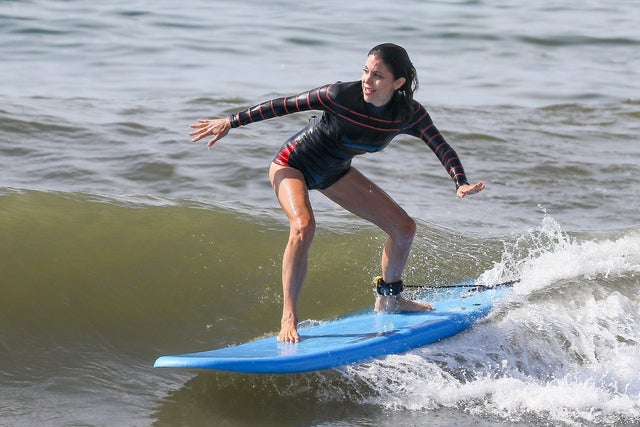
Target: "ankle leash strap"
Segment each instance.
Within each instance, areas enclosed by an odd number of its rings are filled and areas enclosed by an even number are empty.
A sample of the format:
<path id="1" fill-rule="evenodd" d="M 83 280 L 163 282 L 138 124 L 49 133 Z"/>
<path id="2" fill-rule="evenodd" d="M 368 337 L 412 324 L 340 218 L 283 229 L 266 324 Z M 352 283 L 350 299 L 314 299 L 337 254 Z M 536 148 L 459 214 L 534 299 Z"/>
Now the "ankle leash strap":
<path id="1" fill-rule="evenodd" d="M 379 295 L 384 296 L 392 296 L 400 294 L 404 288 L 402 280 L 395 282 L 391 283 L 387 283 L 380 277 L 376 277 L 376 290 Z"/>

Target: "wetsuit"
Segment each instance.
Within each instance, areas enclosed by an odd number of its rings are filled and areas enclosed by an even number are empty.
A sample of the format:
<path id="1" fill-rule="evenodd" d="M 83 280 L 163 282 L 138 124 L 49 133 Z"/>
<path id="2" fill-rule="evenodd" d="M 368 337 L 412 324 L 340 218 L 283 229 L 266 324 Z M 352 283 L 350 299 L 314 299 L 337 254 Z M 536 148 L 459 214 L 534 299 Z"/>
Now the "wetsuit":
<path id="1" fill-rule="evenodd" d="M 364 101 L 361 82 L 354 82 L 329 84 L 292 96 L 273 99 L 254 106 L 230 116 L 232 128 L 255 122 L 302 111 L 315 110 L 323 111 L 322 117 L 313 117 L 306 127 L 286 141 L 274 159 L 276 164 L 292 167 L 301 171 L 309 189 L 325 189 L 343 177 L 349 171 L 353 156 L 383 150 L 398 134 L 408 134 L 422 139 L 433 151 L 458 187 L 468 183 L 462 165 L 453 149 L 438 131 L 424 107 L 418 101 L 413 101 L 413 115 L 409 121 L 396 118 L 397 103 L 393 100 L 380 108 Z"/>

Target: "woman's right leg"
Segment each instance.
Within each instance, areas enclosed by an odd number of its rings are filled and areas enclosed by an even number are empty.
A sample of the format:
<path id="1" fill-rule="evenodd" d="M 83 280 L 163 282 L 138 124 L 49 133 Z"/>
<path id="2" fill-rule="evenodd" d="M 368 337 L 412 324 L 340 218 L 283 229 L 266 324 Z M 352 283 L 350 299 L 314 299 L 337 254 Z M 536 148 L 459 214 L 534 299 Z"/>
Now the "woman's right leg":
<path id="1" fill-rule="evenodd" d="M 315 220 L 308 196 L 308 192 L 304 178 L 301 172 L 292 168 L 272 163 L 269 172 L 271 182 L 279 202 L 290 223 L 290 232 L 288 242 L 283 256 L 282 271 L 283 293 L 283 310 L 281 324 L 281 329 L 278 335 L 278 341 L 289 342 L 299 342 L 300 338 L 297 328 L 298 317 L 297 310 L 297 305 L 307 270 L 308 254 L 315 231 Z"/>

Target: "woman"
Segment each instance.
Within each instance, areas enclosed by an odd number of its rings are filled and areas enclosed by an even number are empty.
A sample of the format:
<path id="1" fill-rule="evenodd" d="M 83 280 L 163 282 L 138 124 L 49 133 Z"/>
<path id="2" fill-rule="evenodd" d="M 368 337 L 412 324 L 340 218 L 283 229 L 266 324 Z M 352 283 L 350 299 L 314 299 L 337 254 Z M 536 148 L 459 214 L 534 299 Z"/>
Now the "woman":
<path id="1" fill-rule="evenodd" d="M 275 117 L 308 110 L 322 110 L 321 118 L 312 118 L 309 124 L 285 143 L 271 164 L 269 176 L 279 202 L 290 222 L 290 236 L 283 256 L 282 273 L 284 301 L 279 342 L 299 342 L 297 304 L 307 270 L 308 255 L 316 225 L 307 190 L 316 189 L 344 208 L 381 228 L 388 236 L 382 252 L 382 276 L 376 280 L 377 297 L 374 309 L 385 312 L 396 311 L 403 312 L 431 310 L 432 306 L 411 301 L 402 297 L 403 287 L 401 277 L 416 229 L 416 223 L 392 198 L 350 164 L 355 155 L 383 150 L 398 134 L 408 134 L 420 138 L 432 149 L 455 183 L 458 198 L 484 190 L 484 183 L 469 184 L 462 166 L 455 152 L 439 133 L 423 106 L 412 98 L 418 86 L 416 71 L 403 47 L 386 42 L 369 51 L 360 81 L 330 84 L 293 96 L 274 99 L 221 119 L 201 119 L 191 126 L 192 143 L 210 136 L 209 147 L 222 138 L 233 128 Z"/>

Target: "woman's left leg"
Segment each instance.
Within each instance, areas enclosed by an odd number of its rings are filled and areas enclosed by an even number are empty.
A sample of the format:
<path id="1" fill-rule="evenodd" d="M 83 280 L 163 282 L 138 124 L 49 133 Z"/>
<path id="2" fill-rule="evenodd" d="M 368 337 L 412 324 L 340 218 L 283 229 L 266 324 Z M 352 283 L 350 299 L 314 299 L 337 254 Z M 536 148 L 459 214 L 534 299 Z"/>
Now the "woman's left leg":
<path id="1" fill-rule="evenodd" d="M 383 280 L 389 284 L 401 280 L 402 274 L 408 258 L 416 227 L 415 221 L 384 191 L 356 169 L 352 167 L 346 175 L 330 187 L 321 192 L 329 198 L 354 214 L 373 223 L 382 229 L 388 236 L 382 254 L 381 264 Z M 417 303 L 403 298 L 399 296 L 382 296 L 376 300 L 376 311 L 419 311 L 433 309 L 430 305 Z"/>

